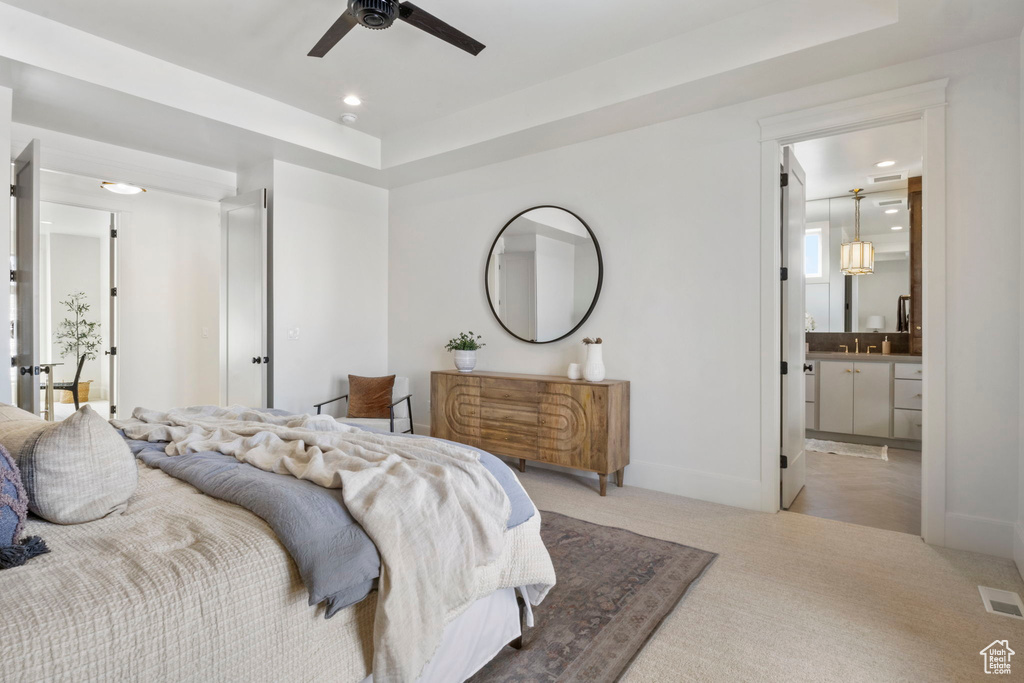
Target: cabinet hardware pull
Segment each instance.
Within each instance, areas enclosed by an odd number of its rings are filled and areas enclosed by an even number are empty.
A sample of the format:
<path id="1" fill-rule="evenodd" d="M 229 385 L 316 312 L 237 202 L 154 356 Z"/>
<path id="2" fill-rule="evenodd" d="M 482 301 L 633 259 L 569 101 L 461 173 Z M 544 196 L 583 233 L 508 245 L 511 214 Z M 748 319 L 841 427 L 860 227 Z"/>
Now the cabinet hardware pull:
<path id="1" fill-rule="evenodd" d="M 504 394 L 504 398 L 510 398 L 510 394 Z"/>
<path id="2" fill-rule="evenodd" d="M 852 370 L 850 369 L 846 369 L 845 372 L 848 373 L 852 373 Z"/>
<path id="3" fill-rule="evenodd" d="M 862 370 L 858 369 L 854 372 L 859 373 L 861 373 L 861 371 Z"/>
<path id="4" fill-rule="evenodd" d="M 915 398 L 923 398 L 923 394 L 919 393 L 915 395 Z"/>

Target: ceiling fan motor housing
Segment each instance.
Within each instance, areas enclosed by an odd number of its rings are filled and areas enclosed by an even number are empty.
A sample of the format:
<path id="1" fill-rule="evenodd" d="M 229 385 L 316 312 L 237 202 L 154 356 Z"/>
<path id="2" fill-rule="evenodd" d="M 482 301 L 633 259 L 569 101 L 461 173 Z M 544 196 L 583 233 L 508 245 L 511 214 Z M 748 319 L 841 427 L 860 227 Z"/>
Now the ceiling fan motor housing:
<path id="1" fill-rule="evenodd" d="M 398 3 L 394 0 L 349 0 L 349 11 L 357 20 L 364 27 L 376 30 L 386 29 L 392 25 L 398 14 Z"/>

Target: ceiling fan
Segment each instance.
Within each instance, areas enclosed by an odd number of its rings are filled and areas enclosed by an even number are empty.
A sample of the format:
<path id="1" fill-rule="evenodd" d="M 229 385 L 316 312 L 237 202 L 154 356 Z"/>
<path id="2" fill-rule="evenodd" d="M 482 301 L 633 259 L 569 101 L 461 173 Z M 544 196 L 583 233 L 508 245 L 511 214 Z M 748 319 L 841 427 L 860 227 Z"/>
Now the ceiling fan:
<path id="1" fill-rule="evenodd" d="M 323 36 L 308 55 L 314 57 L 323 57 L 351 30 L 358 24 L 375 31 L 389 28 L 397 18 L 474 55 L 478 55 L 486 46 L 409 2 L 396 0 L 348 0 L 348 8 Z"/>

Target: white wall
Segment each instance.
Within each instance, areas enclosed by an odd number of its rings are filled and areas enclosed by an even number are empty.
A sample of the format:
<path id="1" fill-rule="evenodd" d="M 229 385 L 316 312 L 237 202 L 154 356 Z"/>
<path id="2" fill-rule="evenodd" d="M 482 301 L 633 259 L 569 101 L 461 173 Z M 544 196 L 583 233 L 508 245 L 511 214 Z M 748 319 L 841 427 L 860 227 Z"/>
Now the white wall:
<path id="1" fill-rule="evenodd" d="M 1015 528 L 1014 541 L 1014 558 L 1019 572 L 1024 578 L 1024 276 L 1022 276 L 1021 287 L 1021 303 L 1022 309 L 1018 340 L 1020 353 L 1019 423 L 1018 502 L 1018 520 Z M 1020 146 L 1021 179 L 1020 194 L 1022 201 L 1020 208 L 1020 231 L 1024 235 L 1024 31 L 1018 44 L 1020 105 L 1018 120 L 1018 131 Z M 1020 270 L 1024 273 L 1024 242 L 1022 242 Z"/>
<path id="2" fill-rule="evenodd" d="M 388 373 L 388 191 L 283 162 L 273 163 L 274 323 L 275 331 L 273 364 L 276 407 L 311 413 L 313 404 L 338 395 L 348 374 L 377 376 Z M 298 331 L 298 339 L 289 339 L 289 331 Z M 399 294 L 415 296 L 412 291 Z"/>
<path id="3" fill-rule="evenodd" d="M 1019 458 L 1018 413 L 1020 246 L 1019 58 L 1017 40 L 989 44 L 875 71 L 401 188 L 391 194 L 390 367 L 412 377 L 420 423 L 427 415 L 430 370 L 452 366 L 442 342 L 462 328 L 482 332 L 488 344 L 479 355 L 481 369 L 561 374 L 579 355 L 579 338 L 543 347 L 516 342 L 500 329 L 487 308 L 481 280 L 488 247 L 507 217 L 539 203 L 561 204 L 579 214 L 595 231 L 605 258 L 605 289 L 593 316 L 576 337 L 602 335 L 609 376 L 632 381 L 632 482 L 638 485 L 757 509 L 760 503 L 759 414 L 759 265 L 760 169 L 757 122 L 760 118 L 949 76 L 947 151 L 948 281 L 947 544 L 1010 555 L 1017 502 L 1016 464 Z"/>

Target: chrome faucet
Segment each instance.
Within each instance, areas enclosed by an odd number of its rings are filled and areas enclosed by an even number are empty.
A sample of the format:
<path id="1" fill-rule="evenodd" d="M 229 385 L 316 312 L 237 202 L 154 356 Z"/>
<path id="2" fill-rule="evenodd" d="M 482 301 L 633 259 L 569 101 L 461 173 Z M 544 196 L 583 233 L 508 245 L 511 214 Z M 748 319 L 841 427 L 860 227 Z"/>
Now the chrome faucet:
<path id="1" fill-rule="evenodd" d="M 844 350 L 844 353 L 849 353 L 849 349 L 848 345 L 839 345 L 839 348 Z"/>

